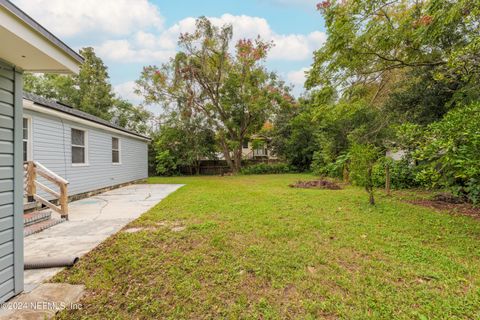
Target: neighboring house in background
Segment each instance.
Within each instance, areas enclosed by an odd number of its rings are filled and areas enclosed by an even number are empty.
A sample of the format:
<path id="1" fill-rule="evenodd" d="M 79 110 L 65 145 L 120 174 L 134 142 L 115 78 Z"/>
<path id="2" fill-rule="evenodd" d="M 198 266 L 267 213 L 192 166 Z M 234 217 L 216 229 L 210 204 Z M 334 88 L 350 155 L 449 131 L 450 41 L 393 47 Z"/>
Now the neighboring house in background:
<path id="1" fill-rule="evenodd" d="M 398 161 L 402 160 L 406 157 L 407 153 L 407 151 L 405 150 L 399 149 L 401 150 L 387 150 L 385 155 L 386 155 L 387 158 L 390 158 L 396 161 Z"/>
<path id="2" fill-rule="evenodd" d="M 24 148 L 23 161 L 37 161 L 69 182 L 67 195 L 72 196 L 143 179 L 148 178 L 148 146 L 149 138 L 135 132 L 127 130 L 102 119 L 53 101 L 28 93 L 24 93 L 23 140 Z M 53 187 L 48 181 L 44 180 L 44 184 Z M 52 197 L 48 194 L 44 193 L 45 197 Z"/>
<path id="3" fill-rule="evenodd" d="M 83 58 L 9 1 L 5 0 L 0 0 L 0 173 L 0 304 L 23 291 L 24 286 L 23 207 L 23 184 L 24 172 L 22 143 L 23 123 L 23 111 L 22 107 L 23 87 L 22 72 L 26 71 L 48 73 L 78 73 Z"/>
<path id="4" fill-rule="evenodd" d="M 269 141 L 265 137 L 254 135 L 249 139 L 245 139 L 242 146 L 242 155 L 245 160 L 278 160 L 277 156 L 273 153 L 269 147 Z"/>

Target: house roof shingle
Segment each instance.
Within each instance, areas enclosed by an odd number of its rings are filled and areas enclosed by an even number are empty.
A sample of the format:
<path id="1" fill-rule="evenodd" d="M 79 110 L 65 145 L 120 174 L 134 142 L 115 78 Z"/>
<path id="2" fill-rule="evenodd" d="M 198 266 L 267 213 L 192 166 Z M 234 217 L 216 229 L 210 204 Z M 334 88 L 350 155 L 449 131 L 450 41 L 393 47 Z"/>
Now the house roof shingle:
<path id="1" fill-rule="evenodd" d="M 150 140 L 150 138 L 144 135 L 138 133 L 134 131 L 127 129 L 103 119 L 92 115 L 69 106 L 62 104 L 28 92 L 24 92 L 23 96 L 25 100 L 29 100 L 38 105 L 76 117 L 109 127 L 127 133 L 146 139 Z"/>

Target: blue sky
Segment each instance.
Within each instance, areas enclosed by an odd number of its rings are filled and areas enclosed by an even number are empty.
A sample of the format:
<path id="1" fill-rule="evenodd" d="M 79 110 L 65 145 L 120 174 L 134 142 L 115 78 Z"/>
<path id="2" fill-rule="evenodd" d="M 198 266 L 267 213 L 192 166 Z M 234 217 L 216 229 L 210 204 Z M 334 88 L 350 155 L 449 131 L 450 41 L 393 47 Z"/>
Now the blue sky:
<path id="1" fill-rule="evenodd" d="M 133 94 L 134 83 L 144 65 L 160 64 L 175 54 L 177 38 L 180 32 L 191 31 L 194 26 L 195 18 L 204 15 L 212 19 L 216 25 L 231 23 L 234 28 L 234 39 L 253 38 L 260 34 L 264 39 L 271 40 L 276 44 L 267 61 L 268 68 L 279 73 L 282 78 L 295 86 L 294 92 L 298 95 L 302 92 L 304 72 L 311 64 L 313 51 L 322 45 L 326 38 L 321 16 L 315 9 L 316 0 L 205 0 L 201 1 L 185 0 L 178 1 L 164 0 L 85 0 L 81 1 L 59 0 L 14 0 L 13 2 L 76 50 L 85 46 L 92 46 L 108 66 L 112 84 L 119 95 L 135 103 L 140 103 L 141 99 Z M 158 107 L 151 106 L 150 110 L 158 114 Z"/>

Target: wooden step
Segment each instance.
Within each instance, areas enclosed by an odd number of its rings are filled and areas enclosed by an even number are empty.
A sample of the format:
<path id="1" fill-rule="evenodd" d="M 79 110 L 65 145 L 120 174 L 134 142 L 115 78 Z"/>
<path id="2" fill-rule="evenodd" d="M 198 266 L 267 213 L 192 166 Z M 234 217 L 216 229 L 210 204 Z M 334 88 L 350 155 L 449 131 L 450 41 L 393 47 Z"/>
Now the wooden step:
<path id="1" fill-rule="evenodd" d="M 50 219 L 39 222 L 25 227 L 24 230 L 24 236 L 26 237 L 33 234 L 37 233 L 49 228 L 65 221 L 67 220 L 63 219 L 54 219 L 50 218 Z"/>
<path id="2" fill-rule="evenodd" d="M 28 202 L 24 203 L 24 213 L 32 212 L 33 211 L 37 210 L 37 202 L 33 201 L 32 202 Z"/>

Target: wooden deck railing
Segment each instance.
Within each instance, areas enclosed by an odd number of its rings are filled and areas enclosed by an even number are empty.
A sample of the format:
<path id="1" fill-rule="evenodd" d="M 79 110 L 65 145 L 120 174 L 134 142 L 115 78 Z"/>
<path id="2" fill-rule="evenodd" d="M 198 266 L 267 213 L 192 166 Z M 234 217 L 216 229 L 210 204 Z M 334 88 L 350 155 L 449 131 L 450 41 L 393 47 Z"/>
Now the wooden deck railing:
<path id="1" fill-rule="evenodd" d="M 63 178 L 36 161 L 28 161 L 24 163 L 25 173 L 25 191 L 30 202 L 34 200 L 39 202 L 60 214 L 62 218 L 68 219 L 68 186 L 69 182 Z M 54 196 L 55 199 L 58 199 L 58 205 L 53 203 L 41 196 L 37 192 L 37 188 L 42 190 Z M 39 176 L 51 182 L 59 187 L 59 191 L 58 192 L 38 181 Z"/>

